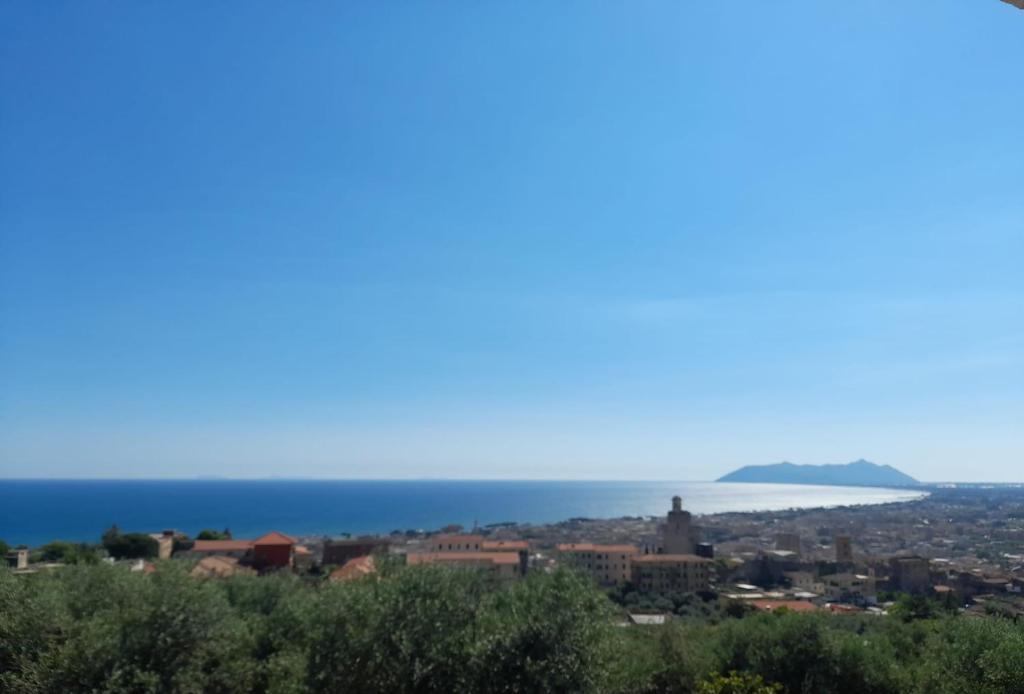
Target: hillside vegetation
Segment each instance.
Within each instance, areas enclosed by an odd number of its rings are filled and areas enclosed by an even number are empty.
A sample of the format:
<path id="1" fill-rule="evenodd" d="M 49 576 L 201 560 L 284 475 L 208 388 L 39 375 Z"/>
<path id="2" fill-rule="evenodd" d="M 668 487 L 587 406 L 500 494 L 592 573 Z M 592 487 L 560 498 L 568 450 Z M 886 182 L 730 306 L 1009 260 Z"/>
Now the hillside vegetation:
<path id="1" fill-rule="evenodd" d="M 340 584 L 311 582 L 288 575 L 210 580 L 191 579 L 180 562 L 164 562 L 149 576 L 106 565 L 80 565 L 26 577 L 0 570 L 0 691 L 13 693 L 92 692 L 689 692 L 856 694 L 920 692 L 930 694 L 1024 692 L 1024 626 L 1005 619 L 875 617 L 762 614 L 671 622 L 663 627 L 624 627 L 609 597 L 585 579 L 567 571 L 533 574 L 525 580 L 499 589 L 474 572 L 422 567 L 385 567 L 381 577 Z"/>

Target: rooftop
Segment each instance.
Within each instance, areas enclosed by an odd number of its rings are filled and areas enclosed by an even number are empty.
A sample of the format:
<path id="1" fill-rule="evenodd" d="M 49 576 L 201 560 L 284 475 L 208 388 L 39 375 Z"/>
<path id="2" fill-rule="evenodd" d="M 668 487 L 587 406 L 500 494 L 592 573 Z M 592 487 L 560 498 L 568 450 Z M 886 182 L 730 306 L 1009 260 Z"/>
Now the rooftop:
<path id="1" fill-rule="evenodd" d="M 411 565 L 440 562 L 463 563 L 475 563 L 488 562 L 494 564 L 507 564 L 518 565 L 519 559 L 516 554 L 509 552 L 429 552 L 427 553 L 412 553 L 407 555 L 407 563 Z"/>
<path id="2" fill-rule="evenodd" d="M 254 544 L 252 540 L 196 540 L 193 545 L 191 551 L 198 552 L 227 552 L 246 551 L 250 549 Z"/>
<path id="3" fill-rule="evenodd" d="M 632 558 L 633 563 L 654 564 L 685 563 L 692 563 L 711 564 L 711 560 L 691 554 L 649 554 L 637 556 Z"/>
<path id="4" fill-rule="evenodd" d="M 567 544 L 558 544 L 556 549 L 560 552 L 597 552 L 638 554 L 638 548 L 632 545 L 624 544 L 604 544 L 582 543 L 569 543 Z"/>

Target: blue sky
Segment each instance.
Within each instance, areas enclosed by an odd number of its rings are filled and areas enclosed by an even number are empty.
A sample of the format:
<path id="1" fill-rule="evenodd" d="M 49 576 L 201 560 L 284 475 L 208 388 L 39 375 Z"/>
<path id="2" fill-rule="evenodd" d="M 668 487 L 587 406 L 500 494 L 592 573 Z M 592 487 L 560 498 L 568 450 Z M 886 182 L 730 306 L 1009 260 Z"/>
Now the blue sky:
<path id="1" fill-rule="evenodd" d="M 238 476 L 711 479 L 739 465 L 777 461 L 842 462 L 865 456 L 927 480 L 1024 480 L 1024 85 L 1020 73 L 1024 13 L 996 0 L 742 3 L 3 3 L 0 12 L 0 477 L 139 477 Z"/>

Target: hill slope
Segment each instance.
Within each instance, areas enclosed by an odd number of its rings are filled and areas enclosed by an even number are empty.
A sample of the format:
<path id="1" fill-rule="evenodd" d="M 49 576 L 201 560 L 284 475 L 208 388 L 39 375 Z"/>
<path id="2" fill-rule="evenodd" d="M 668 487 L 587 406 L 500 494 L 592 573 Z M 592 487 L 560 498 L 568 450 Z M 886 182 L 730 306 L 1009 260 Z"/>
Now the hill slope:
<path id="1" fill-rule="evenodd" d="M 878 465 L 862 459 L 846 464 L 801 465 L 785 462 L 775 464 L 745 466 L 718 479 L 717 482 L 744 482 L 854 486 L 916 486 L 920 484 L 917 480 L 888 465 Z"/>

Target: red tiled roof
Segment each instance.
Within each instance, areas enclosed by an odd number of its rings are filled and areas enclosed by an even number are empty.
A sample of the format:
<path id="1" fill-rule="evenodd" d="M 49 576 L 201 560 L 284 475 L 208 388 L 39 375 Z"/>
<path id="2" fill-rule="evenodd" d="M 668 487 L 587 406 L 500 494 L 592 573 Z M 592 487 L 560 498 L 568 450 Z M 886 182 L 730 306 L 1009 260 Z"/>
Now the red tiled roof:
<path id="1" fill-rule="evenodd" d="M 485 551 L 529 551 L 529 544 L 527 541 L 515 540 L 502 540 L 500 541 L 485 541 L 481 543 L 481 549 Z"/>
<path id="2" fill-rule="evenodd" d="M 798 612 L 811 612 L 818 611 L 819 608 L 811 602 L 796 600 L 775 600 L 759 599 L 746 601 L 760 610 L 769 611 L 774 611 L 781 608 L 785 608 L 791 611 Z"/>
<path id="3" fill-rule="evenodd" d="M 235 558 L 215 555 L 203 558 L 194 566 L 190 573 L 194 577 L 222 577 L 231 576 L 240 573 L 246 574 L 253 573 L 251 569 L 239 565 L 238 560 Z"/>
<path id="4" fill-rule="evenodd" d="M 495 564 L 519 564 L 519 558 L 515 553 L 509 552 L 452 552 L 415 553 L 407 555 L 407 563 L 411 565 L 426 563 L 463 563 L 474 564 L 482 562 L 489 562 Z"/>
<path id="5" fill-rule="evenodd" d="M 371 556 L 364 556 L 352 559 L 348 561 L 342 566 L 331 572 L 328 579 L 330 581 L 348 581 L 357 579 L 375 572 L 374 558 Z"/>
<path id="6" fill-rule="evenodd" d="M 293 545 L 298 541 L 292 537 L 276 531 L 272 531 L 253 541 L 252 545 Z"/>
<path id="7" fill-rule="evenodd" d="M 631 558 L 633 563 L 700 563 L 704 564 L 711 563 L 709 559 L 690 554 L 648 554 Z"/>
<path id="8" fill-rule="evenodd" d="M 632 545 L 624 544 L 604 544 L 582 543 L 572 543 L 568 544 L 558 544 L 556 549 L 560 552 L 594 552 L 617 553 L 638 554 L 638 548 Z"/>
<path id="9" fill-rule="evenodd" d="M 228 552 L 245 551 L 251 548 L 253 544 L 253 540 L 195 540 L 191 551 L 198 552 Z"/>
<path id="10" fill-rule="evenodd" d="M 857 607 L 852 605 L 838 604 L 833 604 L 829 603 L 827 607 L 831 613 L 844 613 L 861 612 L 862 610 Z"/>

